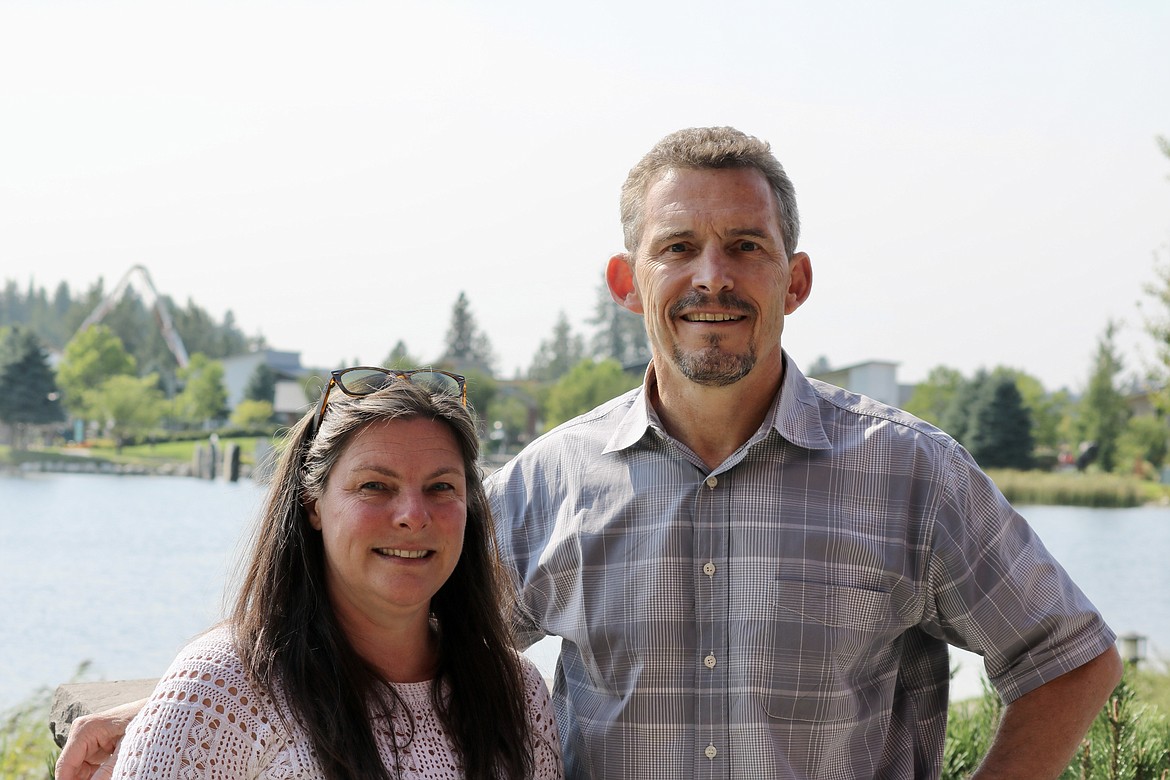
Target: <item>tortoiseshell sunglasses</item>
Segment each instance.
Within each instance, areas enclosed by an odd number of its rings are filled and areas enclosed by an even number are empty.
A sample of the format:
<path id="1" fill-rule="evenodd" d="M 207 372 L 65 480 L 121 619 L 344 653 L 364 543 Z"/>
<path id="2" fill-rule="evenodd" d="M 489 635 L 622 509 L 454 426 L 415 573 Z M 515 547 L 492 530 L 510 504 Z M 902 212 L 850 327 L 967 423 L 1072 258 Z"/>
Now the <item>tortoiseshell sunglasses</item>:
<path id="1" fill-rule="evenodd" d="M 426 368 L 406 370 L 359 366 L 330 371 L 331 376 L 322 396 L 315 419 L 312 435 L 316 435 L 324 416 L 331 390 L 335 386 L 345 394 L 355 398 L 372 394 L 397 379 L 421 385 L 430 392 L 448 395 L 458 398 L 461 404 L 466 408 L 466 380 L 464 376 L 446 371 Z"/>

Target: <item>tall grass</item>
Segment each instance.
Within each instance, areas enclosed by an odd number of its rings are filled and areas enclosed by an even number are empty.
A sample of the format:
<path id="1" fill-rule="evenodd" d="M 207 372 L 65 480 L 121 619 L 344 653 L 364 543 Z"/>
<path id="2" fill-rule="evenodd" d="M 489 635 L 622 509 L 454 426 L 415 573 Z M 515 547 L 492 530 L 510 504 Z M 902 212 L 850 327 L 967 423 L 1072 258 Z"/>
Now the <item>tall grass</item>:
<path id="1" fill-rule="evenodd" d="M 17 706 L 0 714 L 0 780 L 44 780 L 54 778 L 53 767 L 59 751 L 54 742 L 48 727 L 52 692 L 45 688 Z"/>
<path id="2" fill-rule="evenodd" d="M 988 474 L 1010 502 L 1016 505 L 1060 505 L 1105 508 L 1121 508 L 1138 506 L 1155 498 L 1151 491 L 1160 492 L 1159 486 L 1145 483 L 1133 477 L 1101 473 L 1021 471 L 1006 470 L 989 470 Z"/>

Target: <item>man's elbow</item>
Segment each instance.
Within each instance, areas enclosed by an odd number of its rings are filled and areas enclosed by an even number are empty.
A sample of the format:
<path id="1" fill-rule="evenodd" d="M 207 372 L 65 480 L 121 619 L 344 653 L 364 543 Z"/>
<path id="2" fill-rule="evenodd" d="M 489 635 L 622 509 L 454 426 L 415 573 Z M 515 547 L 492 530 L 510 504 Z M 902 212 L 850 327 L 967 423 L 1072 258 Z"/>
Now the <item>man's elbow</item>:
<path id="1" fill-rule="evenodd" d="M 1094 697 L 1098 702 L 1098 707 L 1104 704 L 1120 682 L 1124 672 L 1124 664 L 1116 647 L 1110 647 L 1098 656 L 1081 667 L 1070 672 L 1071 675 L 1076 675 L 1080 684 L 1085 686 L 1086 691 L 1092 691 Z"/>

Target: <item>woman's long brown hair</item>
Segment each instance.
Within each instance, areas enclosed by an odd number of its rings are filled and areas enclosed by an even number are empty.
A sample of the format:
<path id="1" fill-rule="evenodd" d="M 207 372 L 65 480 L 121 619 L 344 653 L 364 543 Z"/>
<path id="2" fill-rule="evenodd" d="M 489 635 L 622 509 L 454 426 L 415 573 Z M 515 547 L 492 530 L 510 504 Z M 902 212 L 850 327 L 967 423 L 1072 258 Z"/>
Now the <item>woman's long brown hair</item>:
<path id="1" fill-rule="evenodd" d="M 439 666 L 432 693 L 437 712 L 457 748 L 467 779 L 528 778 L 533 765 L 522 674 L 504 618 L 508 578 L 501 572 L 491 515 L 477 463 L 479 441 L 471 415 L 454 399 L 432 394 L 407 382 L 397 380 L 371 396 L 332 399 L 316 437 L 311 434 L 311 413 L 294 426 L 275 472 L 231 617 L 238 649 L 250 674 L 269 694 L 282 694 L 309 737 L 329 780 L 391 779 L 377 751 L 371 718 L 389 718 L 395 707 L 405 707 L 353 648 L 337 622 L 325 588 L 324 550 L 321 535 L 309 525 L 305 503 L 319 497 L 334 463 L 356 432 L 373 422 L 429 418 L 448 426 L 460 447 L 466 472 L 468 513 L 462 554 L 451 576 L 432 599 L 431 610 L 438 624 Z M 440 696 L 443 681 L 450 687 L 449 700 Z"/>

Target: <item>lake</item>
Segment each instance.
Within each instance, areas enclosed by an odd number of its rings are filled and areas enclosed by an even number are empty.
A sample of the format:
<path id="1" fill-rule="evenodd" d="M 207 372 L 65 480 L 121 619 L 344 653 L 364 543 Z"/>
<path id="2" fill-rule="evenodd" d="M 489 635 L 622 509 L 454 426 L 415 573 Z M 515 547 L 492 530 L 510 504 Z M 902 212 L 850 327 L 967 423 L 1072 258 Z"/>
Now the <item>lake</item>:
<path id="1" fill-rule="evenodd" d="M 25 476 L 0 476 L 0 712 L 18 703 L 38 690 L 71 680 L 84 660 L 92 664 L 83 679 L 120 679 L 159 676 L 179 650 L 190 638 L 220 618 L 224 586 L 233 567 L 237 543 L 246 536 L 263 496 L 263 488 L 247 481 L 234 484 L 177 477 L 121 477 L 75 474 L 38 474 Z M 1135 631 L 1148 636 L 1151 656 L 1170 651 L 1170 569 L 1165 559 L 1170 549 L 1170 508 L 1103 510 L 1056 507 L 1024 507 L 1022 512 L 1119 634 Z M 980 690 L 979 659 L 959 652 L 955 696 L 975 695 Z M 558 640 L 546 640 L 528 651 L 548 677 L 554 669 Z"/>

